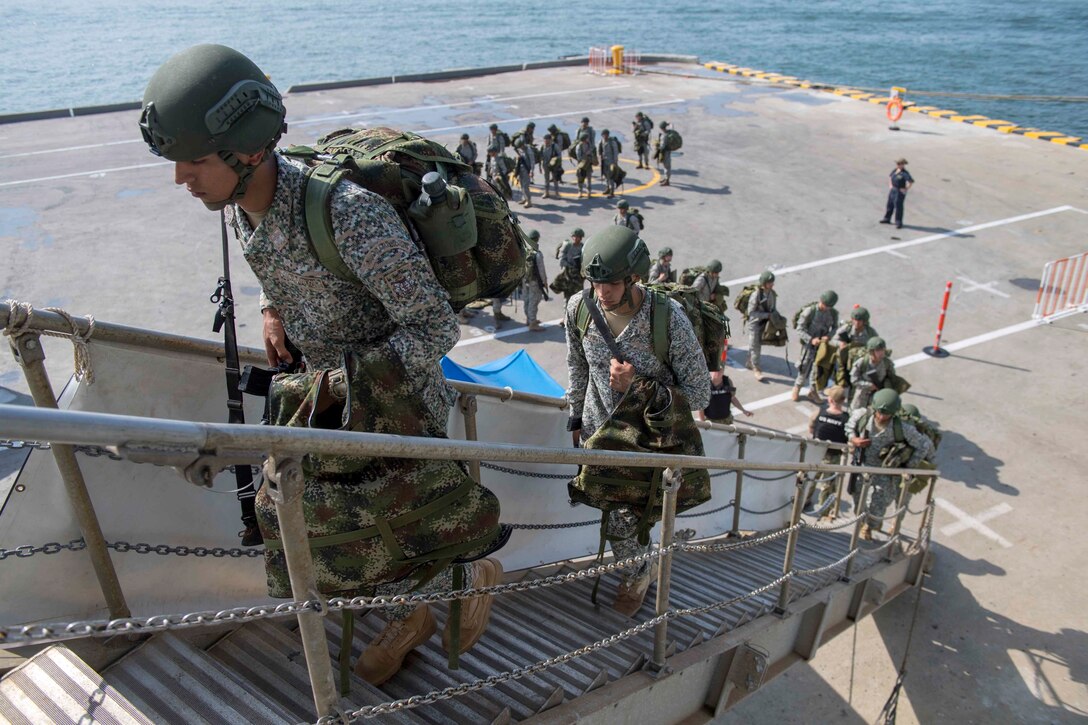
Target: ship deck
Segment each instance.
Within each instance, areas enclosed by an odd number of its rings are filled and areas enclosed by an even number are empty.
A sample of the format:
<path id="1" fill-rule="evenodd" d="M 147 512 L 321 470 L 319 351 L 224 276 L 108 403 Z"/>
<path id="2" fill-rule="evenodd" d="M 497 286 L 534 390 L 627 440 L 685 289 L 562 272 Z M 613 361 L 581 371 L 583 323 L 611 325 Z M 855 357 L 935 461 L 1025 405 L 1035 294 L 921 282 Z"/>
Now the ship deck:
<path id="1" fill-rule="evenodd" d="M 781 311 L 788 316 L 829 287 L 838 291 L 841 312 L 863 304 L 913 387 L 905 397 L 942 425 L 935 567 L 926 587 L 899 715 L 927 722 L 951 718 L 976 721 L 1002 707 L 1015 720 L 1071 721 L 1088 713 L 1088 622 L 1078 534 L 1088 506 L 1081 490 L 1084 434 L 1088 427 L 1084 345 L 1088 325 L 1082 315 L 1043 326 L 1027 326 L 1045 262 L 1088 250 L 1088 154 L 1081 150 L 920 114 L 907 114 L 891 132 L 882 107 L 825 92 L 738 78 L 688 64 L 660 64 L 640 76 L 601 77 L 573 68 L 551 68 L 433 81 L 364 86 L 287 95 L 289 143 L 303 143 L 347 125 L 387 125 L 415 131 L 452 146 L 465 131 L 483 148 L 489 122 L 512 133 L 530 120 L 572 131 L 583 116 L 621 136 L 628 178 L 623 194 L 646 218 L 644 237 L 652 250 L 671 245 L 676 270 L 719 258 L 733 296 L 766 267 L 775 267 Z M 170 165 L 147 153 L 136 127 L 137 111 L 0 125 L 0 234 L 9 257 L 0 288 L 4 296 L 135 326 L 210 338 L 213 305 L 207 301 L 221 272 L 218 219 L 173 184 Z M 815 658 L 727 715 L 748 722 L 846 719 L 872 721 L 890 691 L 910 623 L 913 597 L 900 597 L 858 626 L 856 677 L 850 682 L 851 638 L 838 637 Z M 547 331 L 531 334 L 514 322 L 495 332 L 488 310 L 477 314 L 450 357 L 469 366 L 524 348 L 563 385 L 566 381 L 560 302 L 553 298 L 540 309 Z M 782 349 L 764 349 L 767 380 L 757 384 L 743 368 L 745 342 L 734 310 L 730 372 L 755 423 L 800 432 L 815 408 L 787 399 L 792 380 Z M 539 229 L 550 276 L 558 270 L 550 253 L 575 225 L 591 233 L 610 222 L 614 204 L 605 199 L 537 199 L 530 211 L 514 205 L 525 227 Z M 685 146 L 673 159 L 673 185 L 662 187 L 656 174 L 635 169 L 630 121 L 638 109 L 682 132 Z M 236 249 L 231 261 L 242 343 L 259 347 L 258 285 Z M 879 225 L 893 160 L 904 155 L 917 183 L 908 196 L 904 229 Z M 920 352 L 933 342 L 945 281 L 954 282 L 943 342 L 953 353 L 943 360 Z M 0 357 L 0 397 L 25 402 L 27 391 L 15 361 Z M 71 372 L 71 352 L 59 341 L 51 343 L 47 363 L 56 384 Z"/>

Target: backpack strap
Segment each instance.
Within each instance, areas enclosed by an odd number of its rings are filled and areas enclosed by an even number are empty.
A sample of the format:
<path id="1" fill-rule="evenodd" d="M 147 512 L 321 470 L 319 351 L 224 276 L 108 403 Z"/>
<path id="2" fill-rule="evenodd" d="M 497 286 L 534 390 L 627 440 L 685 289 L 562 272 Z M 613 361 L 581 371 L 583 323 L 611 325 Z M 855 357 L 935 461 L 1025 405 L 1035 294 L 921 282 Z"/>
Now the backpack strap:
<path id="1" fill-rule="evenodd" d="M 322 163 L 308 171 L 305 183 L 304 217 L 311 249 L 322 265 L 335 276 L 348 282 L 359 282 L 358 278 L 344 262 L 335 244 L 335 237 L 332 225 L 329 201 L 333 190 L 342 178 L 348 173 L 346 169 L 332 163 Z"/>
<path id="2" fill-rule="evenodd" d="M 669 366 L 669 332 L 671 308 L 668 296 L 661 292 L 654 290 L 649 290 L 653 307 L 651 311 L 651 335 L 655 355 L 662 364 Z"/>

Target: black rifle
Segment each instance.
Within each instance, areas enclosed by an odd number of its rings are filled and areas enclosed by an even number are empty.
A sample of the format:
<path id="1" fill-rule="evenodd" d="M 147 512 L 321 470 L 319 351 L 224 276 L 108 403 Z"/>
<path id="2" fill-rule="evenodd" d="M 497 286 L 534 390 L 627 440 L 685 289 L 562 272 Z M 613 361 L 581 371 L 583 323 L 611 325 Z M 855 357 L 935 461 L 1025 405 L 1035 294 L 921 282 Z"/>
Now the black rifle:
<path id="1" fill-rule="evenodd" d="M 218 305 L 213 324 L 213 332 L 223 331 L 225 349 L 228 422 L 232 424 L 244 424 L 243 397 L 239 387 L 240 367 L 234 311 L 234 303 L 230 280 L 228 238 L 224 211 L 221 211 L 222 250 L 224 275 L 219 278 L 217 289 L 209 299 Z M 245 529 L 240 533 L 242 546 L 257 546 L 264 542 L 258 526 L 255 511 L 255 498 L 256 494 L 251 467 L 246 465 L 235 466 L 236 492 L 241 510 L 241 519 Z"/>

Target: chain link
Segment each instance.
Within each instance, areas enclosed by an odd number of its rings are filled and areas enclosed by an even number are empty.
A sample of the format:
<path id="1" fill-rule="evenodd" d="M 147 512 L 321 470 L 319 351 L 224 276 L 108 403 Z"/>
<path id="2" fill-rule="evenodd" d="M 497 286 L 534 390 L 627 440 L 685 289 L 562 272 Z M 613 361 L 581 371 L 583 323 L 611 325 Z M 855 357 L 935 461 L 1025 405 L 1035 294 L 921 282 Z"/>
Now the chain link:
<path id="1" fill-rule="evenodd" d="M 760 481 L 769 482 L 784 480 L 788 478 L 796 476 L 798 472 L 790 471 L 780 476 L 774 477 L 766 477 L 746 472 L 744 474 L 745 477 Z"/>
<path id="2" fill-rule="evenodd" d="M 747 509 L 742 506 L 740 509 L 742 512 L 754 515 L 764 515 L 776 513 L 792 505 L 793 503 L 793 499 L 792 497 L 779 507 L 766 511 L 759 511 Z"/>
<path id="3" fill-rule="evenodd" d="M 594 519 L 594 520 L 556 524 L 502 524 L 516 530 L 545 530 L 568 529 L 596 525 L 600 526 L 600 519 Z"/>
<path id="4" fill-rule="evenodd" d="M 502 466 L 496 464 L 480 461 L 480 467 L 486 469 L 508 474 L 531 478 L 535 478 L 557 480 L 569 480 L 575 477 L 569 474 L 553 474 L 525 471 Z"/>
<path id="5" fill-rule="evenodd" d="M 711 515 L 728 509 L 734 506 L 736 500 L 730 500 L 730 502 L 720 507 L 711 510 L 693 513 L 681 514 L 677 514 L 676 518 L 696 518 Z"/>
<path id="6" fill-rule="evenodd" d="M 854 548 L 847 554 L 836 562 L 823 566 L 811 569 L 806 569 L 800 570 L 796 569 L 792 570 L 793 576 L 807 576 L 822 573 L 838 567 L 846 563 L 859 553 L 860 549 Z"/>
<path id="7" fill-rule="evenodd" d="M 854 517 L 843 522 L 827 524 L 811 523 L 805 523 L 806 528 L 816 531 L 822 532 L 838 530 L 854 525 L 867 515 L 863 512 Z"/>
<path id="8" fill-rule="evenodd" d="M 244 548 L 234 548 L 180 545 L 174 546 L 165 544 L 133 543 L 122 541 L 106 542 L 106 547 L 120 553 L 154 554 L 162 556 L 168 555 L 222 558 L 255 558 L 263 556 L 264 552 L 263 548 L 248 547 Z M 39 553 L 46 554 L 55 554 L 61 551 L 80 551 L 85 549 L 86 545 L 83 539 L 74 539 L 68 543 L 50 542 L 40 546 L 24 545 L 11 549 L 0 549 L 0 561 L 10 557 L 27 558 Z"/>

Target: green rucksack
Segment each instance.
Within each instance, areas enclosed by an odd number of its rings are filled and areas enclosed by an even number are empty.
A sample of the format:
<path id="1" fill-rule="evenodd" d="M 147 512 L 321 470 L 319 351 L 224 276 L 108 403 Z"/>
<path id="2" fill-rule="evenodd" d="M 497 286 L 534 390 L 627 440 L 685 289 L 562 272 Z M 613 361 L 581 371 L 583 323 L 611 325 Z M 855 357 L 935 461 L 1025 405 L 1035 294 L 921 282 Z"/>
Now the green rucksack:
<path id="1" fill-rule="evenodd" d="M 697 267 L 686 268 L 681 271 L 679 280 L 681 285 L 692 286 L 699 275 L 706 271 L 706 266 L 695 266 Z"/>
<path id="2" fill-rule="evenodd" d="M 676 131 L 670 128 L 671 129 L 666 130 L 664 136 L 664 148 L 670 152 L 679 150 L 682 146 L 683 141 L 681 135 Z"/>
<path id="3" fill-rule="evenodd" d="M 817 305 L 819 302 L 810 302 L 797 310 L 791 320 L 790 328 L 796 329 L 801 317 L 808 308 Z"/>
<path id="4" fill-rule="evenodd" d="M 788 333 L 785 317 L 774 311 L 767 320 L 762 332 L 761 341 L 763 345 L 778 346 L 785 346 L 788 342 Z"/>
<path id="5" fill-rule="evenodd" d="M 748 321 L 748 308 L 751 296 L 758 291 L 759 286 L 754 284 L 744 286 L 734 301 L 734 307 L 742 313 L 744 322 L 746 325 Z"/>
<path id="6" fill-rule="evenodd" d="M 571 144 L 571 140 L 569 134 L 566 132 L 561 131 L 554 135 L 558 138 L 555 139 L 558 143 L 560 147 L 561 151 L 570 148 Z"/>
<path id="7" fill-rule="evenodd" d="M 438 281 L 449 293 L 451 306 L 458 311 L 473 300 L 508 296 L 524 278 L 526 239 L 501 193 L 441 145 L 413 133 L 384 128 L 360 130 L 348 129 L 338 130 L 319 139 L 312 147 L 296 146 L 280 151 L 284 155 L 308 163 L 305 203 L 306 226 L 314 253 L 331 274 L 348 281 L 359 281 L 343 261 L 335 245 L 329 209 L 329 197 L 339 181 L 345 178 L 380 196 L 390 203 L 414 239 L 420 241 Z M 432 206 L 418 204 L 424 175 L 435 170 L 447 183 L 446 203 Z"/>
<path id="8" fill-rule="evenodd" d="M 670 342 L 668 335 L 671 310 L 668 300 L 673 299 L 679 303 L 692 326 L 707 363 L 709 371 L 719 370 L 725 340 L 730 334 L 728 320 L 717 307 L 699 299 L 697 291 L 690 287 L 673 283 L 660 283 L 646 286 L 653 305 L 651 316 L 651 333 L 655 356 L 668 367 Z M 583 298 L 579 303 L 576 313 L 576 330 L 579 338 L 583 338 L 590 323 L 590 315 Z"/>

